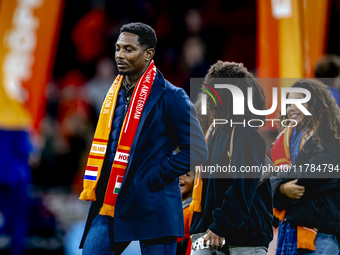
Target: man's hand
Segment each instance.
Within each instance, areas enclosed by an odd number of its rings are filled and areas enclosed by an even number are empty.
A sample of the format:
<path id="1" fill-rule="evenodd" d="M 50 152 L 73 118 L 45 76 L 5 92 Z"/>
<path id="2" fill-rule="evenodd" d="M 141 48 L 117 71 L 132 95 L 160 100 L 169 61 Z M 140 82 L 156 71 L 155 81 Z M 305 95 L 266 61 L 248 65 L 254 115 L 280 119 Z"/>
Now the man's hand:
<path id="1" fill-rule="evenodd" d="M 215 249 L 222 248 L 223 246 L 223 237 L 221 237 L 214 233 L 210 230 L 208 228 L 208 233 L 204 240 L 204 246 L 208 245 L 207 244 L 208 239 L 209 241 L 209 245 L 211 250 L 215 248 Z"/>
<path id="2" fill-rule="evenodd" d="M 298 179 L 296 179 L 294 180 L 280 185 L 280 192 L 290 198 L 294 199 L 298 199 L 302 197 L 304 193 L 306 187 L 295 184 L 297 183 Z"/>

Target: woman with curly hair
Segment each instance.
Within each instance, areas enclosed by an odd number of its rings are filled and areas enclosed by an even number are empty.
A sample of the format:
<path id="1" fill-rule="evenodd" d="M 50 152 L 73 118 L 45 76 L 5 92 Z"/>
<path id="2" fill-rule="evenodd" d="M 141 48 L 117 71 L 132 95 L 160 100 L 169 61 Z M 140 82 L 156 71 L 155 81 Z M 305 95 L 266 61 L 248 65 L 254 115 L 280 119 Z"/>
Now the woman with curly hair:
<path id="1" fill-rule="evenodd" d="M 276 254 L 281 255 L 302 254 L 316 254 L 339 255 L 339 244 L 337 238 L 340 228 L 340 179 L 337 179 L 339 170 L 340 158 L 340 110 L 326 86 L 317 80 L 303 79 L 294 83 L 292 87 L 304 88 L 311 93 L 311 99 L 303 105 L 312 115 L 304 115 L 295 104 L 287 105 L 286 125 L 291 122 L 288 127 L 281 131 L 273 145 L 271 154 L 274 164 L 282 170 L 275 179 L 271 179 L 274 197 L 274 215 L 280 219 L 279 233 Z M 299 99 L 305 97 L 303 93 L 292 92 L 288 94 L 288 99 Z"/>
<path id="2" fill-rule="evenodd" d="M 222 101 L 222 105 L 215 105 L 213 100 L 207 100 L 207 115 L 198 114 L 203 131 L 207 131 L 206 139 L 208 139 L 209 157 L 206 163 L 202 166 L 202 178 L 199 178 L 201 172 L 196 173 L 193 195 L 193 200 L 189 208 L 194 211 L 190 230 L 191 234 L 207 233 L 203 243 L 209 243 L 211 250 L 207 249 L 192 251 L 192 255 L 224 254 L 237 255 L 266 255 L 268 246 L 272 238 L 272 193 L 269 179 L 259 186 L 261 172 L 247 173 L 240 171 L 243 167 L 255 166 L 259 167 L 265 163 L 265 142 L 255 128 L 247 125 L 241 125 L 253 119 L 264 121 L 266 117 L 253 114 L 244 102 L 245 115 L 233 115 L 233 95 L 229 89 L 215 88 Z M 240 63 L 217 61 L 209 70 L 204 81 L 204 87 L 211 89 L 216 84 L 231 84 L 241 90 L 244 95 L 248 96 L 248 87 L 253 90 L 253 102 L 255 109 L 265 110 L 266 102 L 262 86 L 246 68 Z M 211 166 L 224 166 L 232 165 L 236 172 L 220 172 L 208 173 L 203 170 Z M 214 119 L 228 119 L 229 123 L 222 125 L 211 125 Z M 196 105 L 197 110 L 201 109 L 201 94 Z M 223 246 L 223 237 L 226 241 Z"/>

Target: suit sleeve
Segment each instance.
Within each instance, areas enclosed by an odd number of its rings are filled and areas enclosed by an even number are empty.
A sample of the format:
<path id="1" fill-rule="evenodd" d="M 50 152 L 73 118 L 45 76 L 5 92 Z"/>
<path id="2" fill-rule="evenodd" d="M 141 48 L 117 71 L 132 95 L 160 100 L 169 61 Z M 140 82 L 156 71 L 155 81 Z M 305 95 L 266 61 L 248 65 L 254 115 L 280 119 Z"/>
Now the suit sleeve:
<path id="1" fill-rule="evenodd" d="M 169 101 L 169 118 L 171 126 L 171 131 L 175 141 L 179 147 L 180 152 L 164 158 L 155 165 L 152 170 L 156 172 L 150 175 L 151 181 L 151 190 L 155 191 L 160 190 L 167 184 L 171 183 L 178 177 L 190 171 L 190 167 L 198 166 L 206 161 L 208 156 L 208 150 L 206 142 L 197 117 L 194 105 L 190 102 L 189 98 L 182 89 L 177 89 Z"/>

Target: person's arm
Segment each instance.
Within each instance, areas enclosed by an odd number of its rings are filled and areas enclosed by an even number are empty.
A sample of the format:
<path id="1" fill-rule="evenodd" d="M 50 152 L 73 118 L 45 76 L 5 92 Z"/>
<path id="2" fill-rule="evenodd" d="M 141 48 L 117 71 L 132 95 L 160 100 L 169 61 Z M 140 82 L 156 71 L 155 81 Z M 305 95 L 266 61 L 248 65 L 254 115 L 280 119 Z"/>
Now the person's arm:
<path id="1" fill-rule="evenodd" d="M 209 241 L 210 250 L 216 248 L 214 249 L 222 248 L 223 246 L 223 237 L 220 236 L 216 234 L 209 229 L 208 232 L 208 233 L 204 240 L 204 246 L 208 245 L 207 244 L 208 239 Z"/>
<path id="2" fill-rule="evenodd" d="M 298 199 L 302 197 L 304 193 L 305 189 L 304 186 L 297 185 L 298 179 L 296 179 L 282 184 L 280 185 L 279 190 L 281 194 L 286 196 L 292 199 Z"/>
<path id="3" fill-rule="evenodd" d="M 336 148 L 337 144 L 333 143 L 329 144 L 323 144 L 323 150 L 316 153 L 314 152 L 312 157 L 306 162 L 300 166 L 298 166 L 287 175 L 291 179 L 298 179 L 297 185 L 305 187 L 305 191 L 304 196 L 312 196 L 317 195 L 326 191 L 334 189 L 334 185 L 326 185 L 329 181 L 335 178 L 339 178 L 339 172 L 333 170 L 332 172 L 329 171 L 329 167 L 335 168 L 336 166 L 340 167 L 337 157 L 338 149 Z M 336 144 L 335 148 L 333 148 L 332 144 Z M 299 153 L 305 153 L 304 151 Z"/>
<path id="4" fill-rule="evenodd" d="M 331 190 L 335 189 L 336 187 L 333 180 L 339 177 L 338 171 L 329 172 L 327 168 L 323 169 L 330 166 L 334 168 L 338 164 L 337 161 L 339 150 L 338 143 L 332 136 L 323 137 L 322 149 L 316 147 L 316 144 L 309 144 L 308 148 L 302 149 L 297 159 L 302 158 L 310 158 L 302 164 L 294 167 L 286 175 L 285 182 L 280 184 L 274 196 L 274 206 L 276 201 L 280 200 L 280 205 L 284 202 L 287 207 L 292 206 L 312 197 Z M 309 143 L 312 143 L 310 139 Z M 318 171 L 318 167 L 320 167 Z"/>
<path id="5" fill-rule="evenodd" d="M 208 157 L 208 150 L 206 142 L 197 117 L 194 105 L 190 101 L 183 89 L 177 89 L 169 100 L 169 107 L 168 116 L 170 124 L 169 130 L 171 131 L 176 142 L 180 150 L 178 153 L 162 159 L 156 164 L 152 166 L 150 170 L 151 186 L 153 191 L 161 190 L 165 185 L 171 183 L 178 177 L 190 171 L 190 167 L 197 166 L 205 162 Z"/>
<path id="6" fill-rule="evenodd" d="M 310 181 L 317 181 L 321 179 L 325 179 L 325 177 L 339 177 L 337 171 L 330 172 L 330 165 L 334 166 L 334 169 L 337 164 L 337 160 L 336 155 L 331 155 L 333 154 L 326 151 L 322 152 L 314 155 L 306 162 L 301 165 L 294 167 L 291 171 L 288 176 L 291 179 L 299 179 L 299 184 L 304 185 L 302 184 L 309 185 Z"/>

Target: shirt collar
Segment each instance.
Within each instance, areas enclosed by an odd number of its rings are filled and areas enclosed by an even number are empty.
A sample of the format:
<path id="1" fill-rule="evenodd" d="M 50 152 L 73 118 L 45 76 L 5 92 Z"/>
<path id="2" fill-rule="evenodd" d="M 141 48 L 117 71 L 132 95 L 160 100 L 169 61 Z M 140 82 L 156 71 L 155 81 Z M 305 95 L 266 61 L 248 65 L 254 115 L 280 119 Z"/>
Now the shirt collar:
<path id="1" fill-rule="evenodd" d="M 129 88 L 124 78 L 122 84 L 122 85 L 127 97 L 133 96 L 132 95 L 132 94 L 136 85 L 136 83 L 134 84 L 130 87 Z"/>

